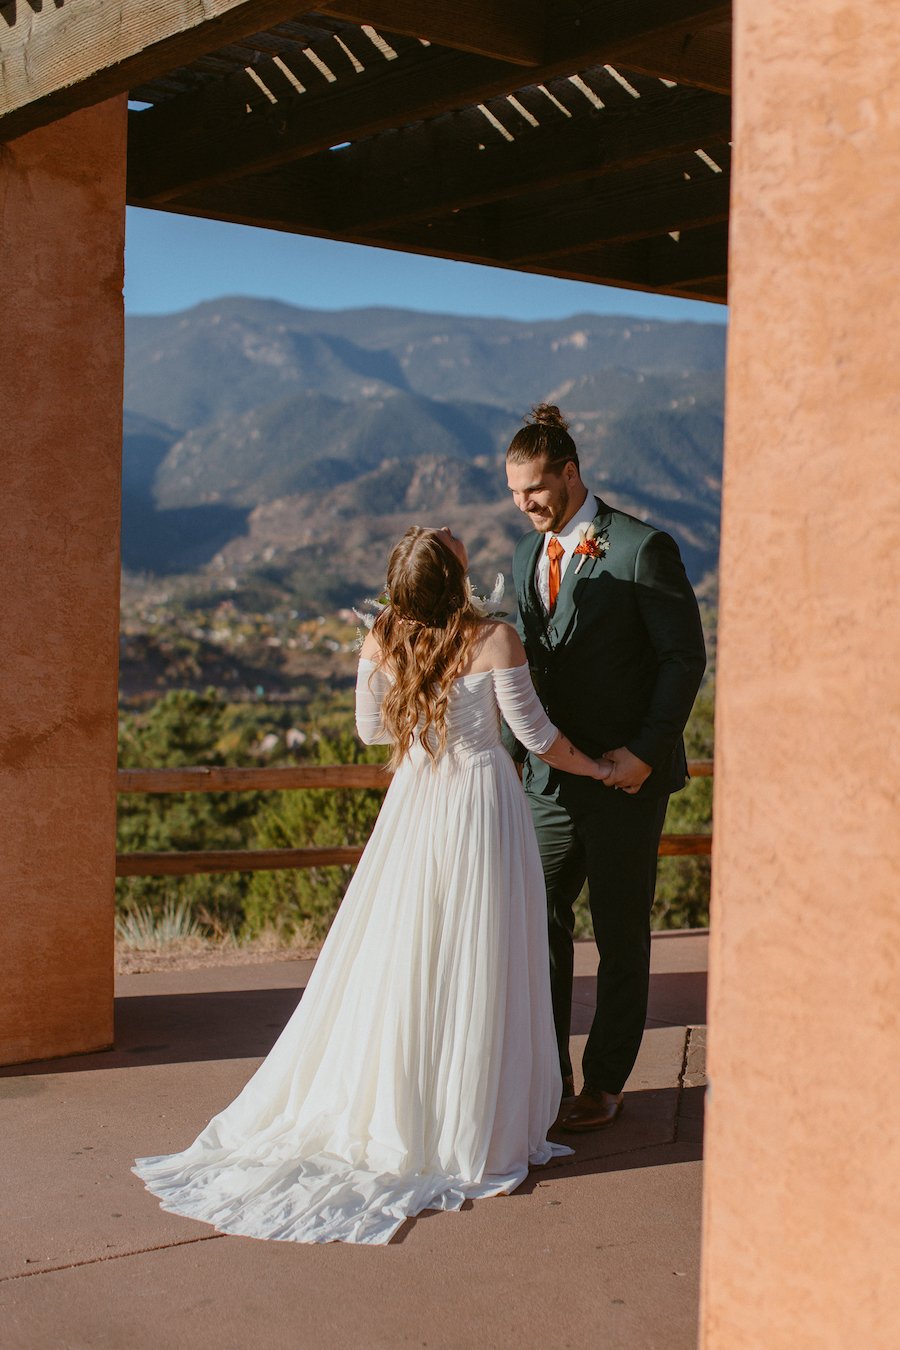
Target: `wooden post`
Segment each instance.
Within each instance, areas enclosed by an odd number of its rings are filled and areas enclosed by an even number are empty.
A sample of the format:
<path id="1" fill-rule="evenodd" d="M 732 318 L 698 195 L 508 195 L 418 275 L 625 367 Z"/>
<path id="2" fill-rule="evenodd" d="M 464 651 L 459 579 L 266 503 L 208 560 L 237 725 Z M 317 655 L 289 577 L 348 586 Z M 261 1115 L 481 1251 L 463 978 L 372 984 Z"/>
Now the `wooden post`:
<path id="1" fill-rule="evenodd" d="M 0 1064 L 98 1049 L 112 1043 L 119 541 L 123 343 L 123 279 L 126 100 L 121 96 L 0 146 L 0 229 L 2 233 L 4 372 L 0 387 L 0 425 L 3 431 L 0 542 L 3 576 L 3 631 L 0 688 L 0 885 L 3 897 L 3 977 L 0 981 Z"/>

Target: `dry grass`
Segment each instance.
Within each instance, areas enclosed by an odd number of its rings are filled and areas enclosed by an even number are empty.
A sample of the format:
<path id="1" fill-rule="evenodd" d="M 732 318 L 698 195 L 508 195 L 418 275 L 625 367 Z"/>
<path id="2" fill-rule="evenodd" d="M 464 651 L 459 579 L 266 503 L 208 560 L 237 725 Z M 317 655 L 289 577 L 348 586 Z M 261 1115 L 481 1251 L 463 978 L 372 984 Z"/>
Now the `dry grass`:
<path id="1" fill-rule="evenodd" d="M 318 956 L 322 943 L 308 926 L 295 931 L 271 927 L 250 938 L 241 938 L 235 932 L 220 929 L 214 935 L 204 932 L 185 908 L 174 907 L 155 917 L 147 911 L 139 911 L 116 920 L 115 965 L 116 973 L 121 975 L 222 966 L 256 964 L 284 960 L 303 960 Z"/>

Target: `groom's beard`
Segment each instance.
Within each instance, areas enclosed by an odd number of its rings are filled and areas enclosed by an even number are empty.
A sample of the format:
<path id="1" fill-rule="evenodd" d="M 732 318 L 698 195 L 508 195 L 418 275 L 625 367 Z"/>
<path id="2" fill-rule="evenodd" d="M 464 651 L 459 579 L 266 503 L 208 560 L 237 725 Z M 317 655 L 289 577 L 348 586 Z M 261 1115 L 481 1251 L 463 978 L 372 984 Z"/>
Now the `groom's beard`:
<path id="1" fill-rule="evenodd" d="M 562 484 L 558 495 L 543 508 L 526 512 L 535 530 L 541 533 L 557 533 L 567 522 L 570 513 L 569 509 L 571 497 L 570 490 L 566 484 Z"/>

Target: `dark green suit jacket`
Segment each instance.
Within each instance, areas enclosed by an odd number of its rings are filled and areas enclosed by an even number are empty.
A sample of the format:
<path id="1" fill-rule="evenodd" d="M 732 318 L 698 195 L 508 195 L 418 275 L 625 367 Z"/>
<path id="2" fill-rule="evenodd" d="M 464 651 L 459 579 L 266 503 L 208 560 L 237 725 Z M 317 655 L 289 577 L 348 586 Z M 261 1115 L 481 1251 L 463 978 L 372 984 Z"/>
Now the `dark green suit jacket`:
<path id="1" fill-rule="evenodd" d="M 545 537 L 534 531 L 520 540 L 514 555 L 513 574 L 519 612 L 517 627 L 525 646 L 535 686 L 551 720 L 581 749 L 594 756 L 624 745 L 654 769 L 640 793 L 670 792 L 683 787 L 688 776 L 682 735 L 705 668 L 706 655 L 697 602 L 673 538 L 597 499 L 595 526 L 604 556 L 586 559 L 578 573 L 579 556 L 574 557 L 567 566 L 553 615 L 548 619 L 535 589 L 535 568 Z M 585 798 L 585 805 L 602 784 L 557 772 L 530 755 L 524 780 L 529 791 Z"/>

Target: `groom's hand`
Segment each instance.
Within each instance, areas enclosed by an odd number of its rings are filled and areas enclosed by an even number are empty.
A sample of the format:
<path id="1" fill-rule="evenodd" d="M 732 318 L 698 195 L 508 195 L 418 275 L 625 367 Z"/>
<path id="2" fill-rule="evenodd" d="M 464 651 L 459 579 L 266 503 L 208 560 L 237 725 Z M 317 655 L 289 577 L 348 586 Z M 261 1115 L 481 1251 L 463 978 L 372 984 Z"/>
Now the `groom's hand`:
<path id="1" fill-rule="evenodd" d="M 618 788 L 632 795 L 637 793 L 652 771 L 652 766 L 646 763 L 625 747 L 605 752 L 602 758 L 613 765 L 612 773 L 603 781 L 606 788 Z"/>

